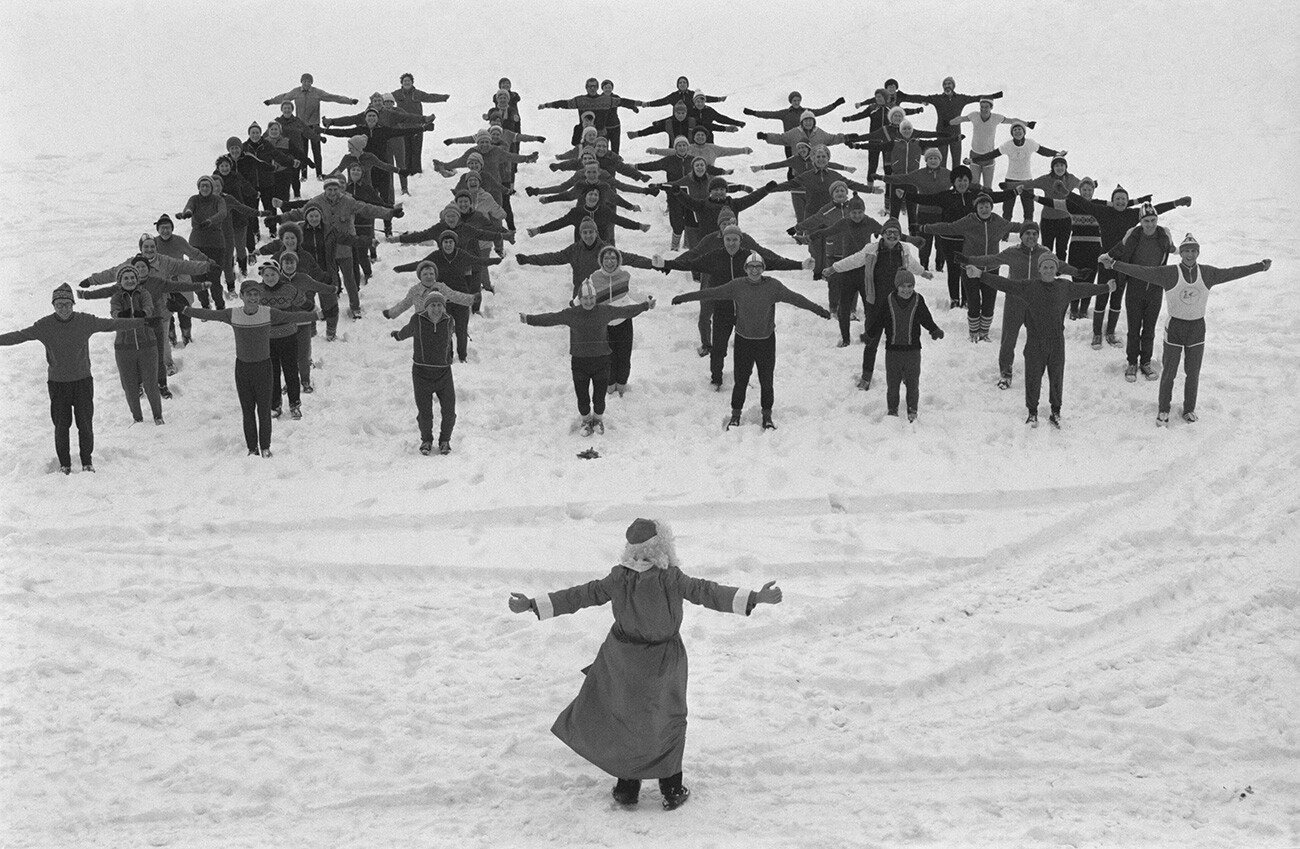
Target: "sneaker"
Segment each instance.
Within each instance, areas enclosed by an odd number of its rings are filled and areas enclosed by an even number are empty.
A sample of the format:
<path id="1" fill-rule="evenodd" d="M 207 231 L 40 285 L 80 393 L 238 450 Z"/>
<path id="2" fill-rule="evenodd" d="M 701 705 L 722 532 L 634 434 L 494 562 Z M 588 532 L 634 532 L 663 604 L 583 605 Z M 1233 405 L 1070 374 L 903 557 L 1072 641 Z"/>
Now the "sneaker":
<path id="1" fill-rule="evenodd" d="M 1060 413 L 1054 412 L 1049 415 L 1048 421 L 1054 428 L 1059 429 L 1061 428 Z"/>
<path id="2" fill-rule="evenodd" d="M 771 413 L 765 413 L 762 417 L 762 428 L 765 430 L 773 430 L 777 429 L 771 417 Z"/>
<path id="3" fill-rule="evenodd" d="M 154 423 L 157 427 L 165 424 L 163 417 L 159 416 L 154 419 Z"/>
<path id="4" fill-rule="evenodd" d="M 290 410 L 290 414 L 292 419 L 296 420 L 300 420 L 302 417 L 301 405 L 291 405 Z"/>
<path id="5" fill-rule="evenodd" d="M 1094 334 L 1091 344 L 1092 350 L 1101 350 L 1103 346 L 1103 337 L 1099 334 Z"/>
<path id="6" fill-rule="evenodd" d="M 1182 414 L 1183 419 L 1187 424 L 1195 423 L 1198 419 L 1198 417 L 1194 411 L 1187 411 Z"/>
<path id="7" fill-rule="evenodd" d="M 1026 424 L 1033 428 L 1038 428 L 1038 418 L 1036 413 L 1030 413 L 1027 417 Z"/>
<path id="8" fill-rule="evenodd" d="M 428 456 L 432 453 L 433 447 L 431 441 L 425 441 L 420 444 L 419 451 L 423 456 Z"/>
<path id="9" fill-rule="evenodd" d="M 269 448 L 261 449 L 261 454 L 262 458 L 269 459 L 272 457 L 272 453 Z"/>
<path id="10" fill-rule="evenodd" d="M 1150 362 L 1141 363 L 1140 370 L 1146 380 L 1153 381 L 1158 379 L 1159 375 Z"/>
<path id="11" fill-rule="evenodd" d="M 309 382 L 303 382 L 301 388 L 303 393 L 310 394 L 314 393 L 314 389 L 313 385 Z"/>
<path id="12" fill-rule="evenodd" d="M 451 453 L 451 446 L 449 442 L 439 442 L 439 455 L 447 455 Z"/>
<path id="13" fill-rule="evenodd" d="M 583 423 L 581 429 L 581 435 L 589 437 L 595 432 L 595 424 L 594 419 L 588 418 L 583 420 Z"/>
<path id="14" fill-rule="evenodd" d="M 1125 380 L 1131 383 L 1136 382 L 1138 369 L 1137 365 L 1131 364 L 1126 367 L 1124 374 Z"/>
<path id="15" fill-rule="evenodd" d="M 169 364 L 166 368 L 167 376 L 175 376 L 177 373 L 177 367 L 173 364 Z"/>
<path id="16" fill-rule="evenodd" d="M 869 391 L 871 384 L 871 377 L 869 376 L 863 375 L 856 384 L 858 389 L 864 391 Z"/>
<path id="17" fill-rule="evenodd" d="M 844 348 L 850 346 L 850 341 L 846 339 L 842 339 L 838 341 L 836 348 Z"/>
<path id="18" fill-rule="evenodd" d="M 1001 375 L 996 384 L 1000 390 L 1005 390 L 1010 388 L 1012 381 L 1011 375 Z"/>
<path id="19" fill-rule="evenodd" d="M 281 417 L 282 413 L 282 408 L 278 407 L 273 407 L 271 410 L 271 415 L 273 419 L 277 419 Z"/>
<path id="20" fill-rule="evenodd" d="M 82 465 L 83 472 L 87 472 L 94 473 L 95 471 L 93 464 L 87 463 Z"/>
<path id="21" fill-rule="evenodd" d="M 1116 334 L 1112 333 L 1105 334 L 1105 341 L 1112 347 L 1117 347 L 1115 348 L 1123 347 L 1124 343 L 1119 340 Z"/>
<path id="22" fill-rule="evenodd" d="M 682 806 L 689 799 L 690 793 L 689 788 L 682 786 L 664 795 L 662 803 L 665 810 L 674 810 Z"/>
<path id="23" fill-rule="evenodd" d="M 253 457 L 260 457 L 260 452 L 256 449 L 249 449 L 248 456 Z"/>
<path id="24" fill-rule="evenodd" d="M 918 413 L 914 410 L 909 410 L 907 416 L 908 422 L 910 423 L 915 422 Z"/>
<path id="25" fill-rule="evenodd" d="M 358 308 L 354 309 L 349 310 L 350 317 L 354 320 L 360 320 L 362 317 L 362 311 Z"/>
<path id="26" fill-rule="evenodd" d="M 702 358 L 710 355 L 711 351 L 711 346 L 702 344 L 697 347 L 697 352 L 698 356 Z"/>
<path id="27" fill-rule="evenodd" d="M 741 423 L 741 411 L 733 411 L 729 420 L 726 426 L 727 431 L 733 427 L 738 427 Z"/>
<path id="28" fill-rule="evenodd" d="M 951 299 L 949 305 L 949 309 L 959 309 L 961 306 L 960 301 L 956 299 Z"/>
<path id="29" fill-rule="evenodd" d="M 71 466 L 61 466 L 59 471 L 65 475 L 70 475 L 71 471 Z"/>
<path id="30" fill-rule="evenodd" d="M 173 395 L 169 388 L 165 386 L 159 388 L 159 393 L 161 398 L 169 400 L 173 398 Z"/>
<path id="31" fill-rule="evenodd" d="M 1157 416 L 1156 423 L 1157 427 L 1167 427 L 1169 423 L 1169 412 L 1160 412 Z"/>

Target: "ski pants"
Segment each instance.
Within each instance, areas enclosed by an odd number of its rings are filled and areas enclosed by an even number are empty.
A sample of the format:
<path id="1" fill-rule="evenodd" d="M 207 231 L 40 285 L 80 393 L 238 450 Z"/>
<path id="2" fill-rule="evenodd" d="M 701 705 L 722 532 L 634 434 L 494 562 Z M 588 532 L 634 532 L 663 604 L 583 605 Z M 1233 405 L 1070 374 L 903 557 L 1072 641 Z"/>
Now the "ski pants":
<path id="1" fill-rule="evenodd" d="M 155 419 L 162 418 L 162 408 L 157 376 L 156 345 L 132 349 L 115 349 L 115 356 L 121 383 L 130 412 L 136 422 L 144 421 L 139 396 L 142 387 Z"/>

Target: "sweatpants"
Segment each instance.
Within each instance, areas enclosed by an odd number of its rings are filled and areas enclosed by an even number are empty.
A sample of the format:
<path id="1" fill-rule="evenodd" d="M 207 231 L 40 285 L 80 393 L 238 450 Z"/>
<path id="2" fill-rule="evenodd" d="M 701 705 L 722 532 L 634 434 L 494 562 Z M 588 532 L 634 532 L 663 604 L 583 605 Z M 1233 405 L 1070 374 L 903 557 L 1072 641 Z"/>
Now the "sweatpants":
<path id="1" fill-rule="evenodd" d="M 670 227 L 674 236 L 679 236 L 684 233 L 688 225 L 693 224 L 695 220 L 693 215 L 683 199 L 675 193 L 670 193 L 667 198 L 667 205 Z"/>
<path id="2" fill-rule="evenodd" d="M 1016 344 L 1019 340 L 1020 331 L 1023 326 L 1027 309 L 1026 303 L 1018 298 L 1006 297 L 1004 302 L 999 355 L 999 371 L 1002 376 L 1009 377 L 1013 374 L 1013 370 Z"/>
<path id="3" fill-rule="evenodd" d="M 290 335 L 270 338 L 270 346 L 272 369 L 271 407 L 275 410 L 281 409 L 282 404 L 281 379 L 283 374 L 283 382 L 288 395 L 290 407 L 297 407 L 300 403 L 300 391 L 297 335 L 296 331 Z"/>
<path id="4" fill-rule="evenodd" d="M 1127 343 L 1126 350 L 1127 360 L 1130 365 L 1146 364 L 1150 362 L 1153 355 L 1155 331 L 1164 298 L 1164 291 L 1161 287 L 1132 278 L 1129 283 L 1125 302 L 1127 326 Z"/>
<path id="5" fill-rule="evenodd" d="M 571 357 L 571 369 L 578 409 L 581 416 L 586 417 L 594 411 L 595 416 L 603 415 L 605 408 L 605 400 L 610 374 L 610 355 Z"/>
<path id="6" fill-rule="evenodd" d="M 853 311 L 860 299 L 866 308 L 865 277 L 865 269 L 858 268 L 844 273 L 836 273 L 832 272 L 832 276 L 838 278 L 839 289 L 838 306 L 838 322 L 842 341 L 846 343 L 850 342 L 850 320 Z"/>
<path id="7" fill-rule="evenodd" d="M 735 308 L 734 301 L 713 301 L 712 330 L 710 349 L 710 366 L 711 382 L 716 385 L 721 385 L 723 369 L 735 322 Z"/>
<path id="8" fill-rule="evenodd" d="M 631 360 L 634 333 L 633 320 L 629 318 L 607 327 L 607 338 L 612 350 L 610 357 L 610 373 L 609 382 L 614 385 L 622 385 L 628 382 L 630 375 Z"/>
<path id="9" fill-rule="evenodd" d="M 73 381 L 48 381 L 56 454 L 61 467 L 71 467 L 70 446 L 70 429 L 75 421 L 78 433 L 80 459 L 83 466 L 92 464 L 92 456 L 94 444 L 93 423 L 93 377 L 87 377 Z"/>
<path id="10" fill-rule="evenodd" d="M 962 162 L 962 144 L 960 134 L 951 141 L 945 144 L 941 142 L 937 145 L 941 155 L 941 161 L 940 165 L 945 168 L 954 167 Z M 948 127 L 940 127 L 938 132 L 947 132 L 952 128 Z M 950 153 L 953 166 L 948 165 L 949 157 Z"/>
<path id="11" fill-rule="evenodd" d="M 1044 372 L 1046 372 L 1049 383 L 1049 402 L 1052 413 L 1059 413 L 1061 408 L 1065 357 L 1064 338 L 1060 337 L 1048 343 L 1027 342 L 1023 352 L 1025 360 L 1025 394 L 1027 410 L 1032 414 L 1037 414 Z"/>
<path id="12" fill-rule="evenodd" d="M 248 451 L 266 450 L 270 448 L 272 429 L 271 406 L 272 372 L 272 360 L 268 358 L 257 362 L 247 362 L 237 359 L 235 363 L 235 383 L 242 412 L 244 437 Z"/>
<path id="13" fill-rule="evenodd" d="M 752 373 L 757 370 L 760 387 L 760 407 L 765 412 L 771 412 L 774 402 L 774 389 L 773 382 L 776 353 L 775 334 L 761 339 L 751 339 L 737 334 L 735 342 L 735 382 L 732 393 L 731 406 L 734 411 L 743 409 L 746 398 L 748 383 Z"/>
<path id="14" fill-rule="evenodd" d="M 312 360 L 312 338 L 316 332 L 316 327 L 314 322 L 307 324 L 299 325 L 296 333 L 297 339 L 298 361 L 297 365 L 300 383 L 303 387 L 311 385 Z"/>
<path id="15" fill-rule="evenodd" d="M 1059 260 L 1066 261 L 1072 228 L 1072 222 L 1070 218 L 1055 218 L 1043 217 L 1040 221 L 1040 229 L 1041 243 L 1044 248 L 1055 253 Z"/>
<path id="16" fill-rule="evenodd" d="M 115 349 L 115 356 L 122 386 L 130 412 L 136 422 L 144 421 L 139 396 L 142 387 L 155 419 L 162 418 L 162 408 L 157 379 L 156 345 L 133 349 Z"/>
<path id="17" fill-rule="evenodd" d="M 1183 413 L 1194 412 L 1197 399 L 1200 372 L 1203 359 L 1206 328 L 1205 319 L 1187 320 L 1170 317 L 1168 322 L 1163 348 L 1163 359 L 1159 390 L 1159 412 L 1166 413 L 1170 411 L 1173 389 L 1181 358 L 1185 371 Z"/>
<path id="18" fill-rule="evenodd" d="M 438 398 L 441 417 L 438 441 L 442 443 L 449 442 L 456 419 L 456 397 L 451 366 L 441 367 L 413 364 L 412 369 L 413 390 L 417 411 L 417 422 L 422 442 L 433 442 L 432 430 L 433 416 L 432 406 L 434 395 Z"/>
<path id="19" fill-rule="evenodd" d="M 405 136 L 403 140 L 407 166 L 407 173 L 412 174 L 422 174 L 422 159 L 423 133 L 418 133 L 413 135 Z"/>
<path id="20" fill-rule="evenodd" d="M 453 320 L 456 341 L 457 355 L 460 362 L 465 362 L 467 358 L 468 342 L 468 324 L 471 312 L 470 306 L 447 301 L 446 310 Z"/>
<path id="21" fill-rule="evenodd" d="M 886 401 L 888 412 L 897 413 L 900 397 L 900 384 L 906 384 L 906 403 L 909 412 L 914 412 L 918 409 L 919 395 L 919 382 L 921 359 L 921 350 L 890 350 L 887 347 L 885 355 L 886 376 L 887 382 Z"/>

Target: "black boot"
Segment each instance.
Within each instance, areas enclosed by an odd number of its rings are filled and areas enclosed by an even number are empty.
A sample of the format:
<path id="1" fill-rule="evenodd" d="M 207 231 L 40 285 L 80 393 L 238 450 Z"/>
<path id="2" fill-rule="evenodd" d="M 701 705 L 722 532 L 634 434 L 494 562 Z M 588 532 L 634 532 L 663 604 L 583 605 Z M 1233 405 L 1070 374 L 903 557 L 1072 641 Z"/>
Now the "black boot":
<path id="1" fill-rule="evenodd" d="M 682 773 L 680 772 L 668 778 L 659 779 L 660 790 L 663 798 L 663 806 L 665 810 L 674 810 L 686 802 L 690 794 L 689 789 L 682 785 Z"/>
<path id="2" fill-rule="evenodd" d="M 636 805 L 639 799 L 639 793 L 641 785 L 641 781 L 637 779 L 618 779 L 618 780 L 612 792 L 613 797 L 616 802 L 623 805 Z"/>

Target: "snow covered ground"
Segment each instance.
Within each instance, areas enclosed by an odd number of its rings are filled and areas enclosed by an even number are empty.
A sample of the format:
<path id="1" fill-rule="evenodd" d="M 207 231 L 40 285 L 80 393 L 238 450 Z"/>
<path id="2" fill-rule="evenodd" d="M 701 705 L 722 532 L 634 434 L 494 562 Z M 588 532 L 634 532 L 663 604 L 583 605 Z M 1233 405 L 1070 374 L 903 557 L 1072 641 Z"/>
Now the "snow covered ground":
<path id="1" fill-rule="evenodd" d="M 1198 425 L 1155 429 L 1155 384 L 1125 384 L 1119 352 L 1089 350 L 1081 323 L 1070 324 L 1064 431 L 1024 429 L 1020 363 L 1012 391 L 996 391 L 996 350 L 964 341 L 964 315 L 935 309 L 948 338 L 925 344 L 920 421 L 885 419 L 881 392 L 852 389 L 861 348 L 835 349 L 832 326 L 787 307 L 778 311 L 777 432 L 721 432 L 728 400 L 713 393 L 694 350 L 694 306 L 667 307 L 687 275 L 633 274 L 662 307 L 639 320 L 630 393 L 611 401 L 598 461 L 579 460 L 564 332 L 521 327 L 514 315 L 557 308 L 568 294 L 569 271 L 501 265 L 486 317 L 473 320 L 472 362 L 456 369 L 460 414 L 451 457 L 419 457 L 405 344 L 377 314 L 409 285 L 388 269 L 422 253 L 388 245 L 345 342 L 316 346 L 323 366 L 301 422 L 276 422 L 273 461 L 246 459 L 232 383 L 230 330 L 197 323 L 161 427 L 129 426 L 107 334 L 95 339 L 97 474 L 54 475 L 43 358 L 34 344 L 0 352 L 0 844 L 7 846 L 1293 846 L 1300 842 L 1300 637 L 1300 445 L 1295 253 L 1297 21 L 1288 2 L 908 5 L 662 2 L 650 4 L 311 5 L 4 4 L 0 67 L 11 119 L 0 175 L 0 330 L 22 327 L 49 310 L 49 290 L 126 257 L 159 213 L 178 211 L 229 135 L 274 113 L 260 103 L 310 71 L 321 88 L 362 98 L 411 70 L 421 88 L 452 93 L 429 140 L 471 132 L 503 73 L 524 97 L 525 130 L 548 135 L 544 157 L 561 151 L 571 114 L 534 111 L 536 102 L 579 94 L 586 76 L 611 77 L 628 97 L 659 97 L 682 72 L 730 112 L 781 107 L 793 87 L 811 104 L 863 99 L 888 76 L 927 93 L 950 73 L 963 91 L 1005 88 L 1004 110 L 1035 119 L 1044 145 L 1069 148 L 1073 173 L 1195 203 L 1162 222 L 1201 239 L 1203 261 L 1223 267 L 1273 257 L 1273 270 L 1214 292 Z M 624 525 L 638 515 L 672 522 L 686 572 L 744 586 L 779 579 L 786 603 L 743 620 L 691 609 L 683 633 L 692 660 L 686 808 L 666 815 L 651 789 L 635 812 L 612 809 L 608 779 L 548 734 L 609 626 L 606 610 L 540 624 L 506 610 L 508 591 L 543 592 L 601 575 L 618 556 Z M 789 202 L 775 197 L 741 216 L 747 230 L 790 257 Z M 413 180 L 403 230 L 432 222 L 449 185 L 431 172 Z M 655 226 L 619 244 L 646 255 L 668 246 L 662 197 L 637 216 Z M 779 158 L 752 135 L 776 124 L 755 119 L 736 138 L 759 149 L 741 167 Z M 559 211 L 518 199 L 521 227 Z M 780 276 L 819 301 L 825 289 L 803 272 Z M 560 233 L 518 243 L 524 253 L 561 248 Z M 519 182 L 550 182 L 551 172 L 529 165 Z M 918 287 L 937 309 L 941 282 Z"/>

